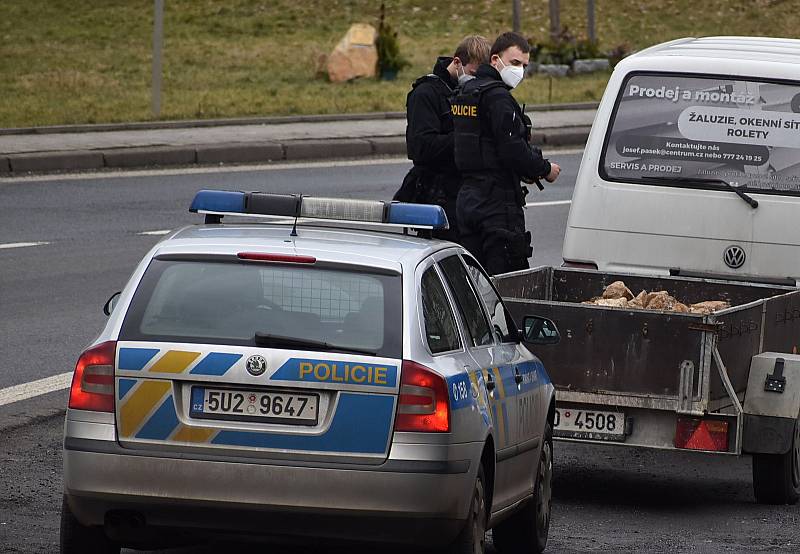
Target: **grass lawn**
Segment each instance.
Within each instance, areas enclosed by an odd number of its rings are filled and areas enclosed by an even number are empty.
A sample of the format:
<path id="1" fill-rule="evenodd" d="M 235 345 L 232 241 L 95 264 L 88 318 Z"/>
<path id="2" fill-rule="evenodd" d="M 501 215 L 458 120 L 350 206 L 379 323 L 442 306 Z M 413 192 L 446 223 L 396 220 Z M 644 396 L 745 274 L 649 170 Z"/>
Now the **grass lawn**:
<path id="1" fill-rule="evenodd" d="M 474 0 L 451 5 L 435 0 L 386 0 L 388 21 L 399 32 L 401 51 L 413 64 L 393 82 L 366 80 L 334 85 L 315 75 L 316 59 L 331 50 L 353 21 L 377 24 L 379 0 L 166 0 L 162 119 L 384 111 L 402 110 L 409 83 L 429 70 L 436 56 L 450 53 L 463 35 L 477 33 L 492 37 L 510 27 L 511 0 Z M 0 127 L 150 120 L 150 90 L 153 0 L 4 0 L 0 31 Z M 723 34 L 798 36 L 800 13 L 794 0 L 601 0 L 597 2 L 598 34 L 603 51 L 624 43 L 635 49 L 677 37 Z M 524 82 L 514 94 L 526 104 L 599 100 L 608 77 L 607 73 L 563 79 L 538 78 Z M 548 31 L 547 0 L 523 0 L 522 31 L 541 40 Z M 584 32 L 585 0 L 562 0 L 562 22 L 579 35 Z"/>

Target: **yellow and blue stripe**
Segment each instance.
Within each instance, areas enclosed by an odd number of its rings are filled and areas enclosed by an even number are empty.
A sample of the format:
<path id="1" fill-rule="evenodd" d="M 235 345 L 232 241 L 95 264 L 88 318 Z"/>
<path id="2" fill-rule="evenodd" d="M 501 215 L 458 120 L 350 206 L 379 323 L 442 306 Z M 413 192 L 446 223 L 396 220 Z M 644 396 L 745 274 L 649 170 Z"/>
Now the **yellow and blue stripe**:
<path id="1" fill-rule="evenodd" d="M 340 393 L 333 419 L 328 429 L 320 435 L 295 435 L 271 432 L 227 430 L 205 426 L 192 426 L 181 423 L 177 416 L 172 382 L 167 380 L 125 377 L 118 379 L 118 396 L 120 403 L 118 411 L 119 431 L 121 439 L 134 440 L 210 444 L 222 446 L 244 446 L 258 448 L 310 451 L 378 454 L 386 451 L 391 432 L 395 400 L 392 395 L 376 394 Z"/>
<path id="2" fill-rule="evenodd" d="M 203 353 L 183 350 L 168 350 L 157 356 L 163 351 L 153 348 L 140 348 L 122 347 L 119 352 L 118 369 L 122 371 L 130 371 L 143 372 L 148 365 L 147 373 L 183 374 L 191 367 L 188 373 L 192 375 L 217 376 L 223 376 L 242 358 L 242 354 L 211 352 L 202 357 L 199 362 L 194 364 L 201 357 Z M 154 363 L 150 364 L 154 359 Z"/>

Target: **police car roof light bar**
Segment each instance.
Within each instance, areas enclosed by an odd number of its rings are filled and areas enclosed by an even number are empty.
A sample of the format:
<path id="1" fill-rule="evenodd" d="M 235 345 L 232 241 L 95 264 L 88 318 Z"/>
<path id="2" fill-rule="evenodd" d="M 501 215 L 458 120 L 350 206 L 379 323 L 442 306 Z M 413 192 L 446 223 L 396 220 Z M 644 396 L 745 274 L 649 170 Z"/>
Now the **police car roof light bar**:
<path id="1" fill-rule="evenodd" d="M 450 226 L 442 206 L 378 201 L 315 197 L 298 195 L 216 190 L 200 190 L 196 194 L 188 211 L 196 213 L 216 216 L 212 221 L 218 224 L 220 216 L 229 215 L 259 217 L 298 218 L 359 223 L 379 224 L 398 227 L 432 229 L 446 229 Z"/>

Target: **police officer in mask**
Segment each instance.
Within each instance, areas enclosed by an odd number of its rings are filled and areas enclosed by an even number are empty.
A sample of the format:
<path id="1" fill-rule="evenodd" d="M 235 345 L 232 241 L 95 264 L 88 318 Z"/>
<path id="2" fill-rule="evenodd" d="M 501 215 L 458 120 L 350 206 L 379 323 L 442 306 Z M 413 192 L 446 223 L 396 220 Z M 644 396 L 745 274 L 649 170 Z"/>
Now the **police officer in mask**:
<path id="1" fill-rule="evenodd" d="M 474 79 L 465 84 L 452 101 L 455 135 L 455 163 L 462 175 L 462 185 L 457 201 L 457 213 L 462 244 L 473 254 L 491 275 L 528 268 L 528 258 L 532 255 L 531 236 L 526 229 L 523 209 L 527 192 L 521 181 L 538 184 L 541 177 L 550 182 L 556 181 L 561 167 L 543 158 L 541 150 L 530 144 L 530 121 L 510 92 L 522 81 L 530 55 L 530 47 L 526 39 L 518 33 L 508 32 L 499 36 L 492 46 L 489 63 L 479 66 Z"/>
<path id="2" fill-rule="evenodd" d="M 456 203 L 461 180 L 455 165 L 453 143 L 453 125 L 450 101 L 456 89 L 472 78 L 479 65 L 489 61 L 490 43 L 482 36 L 469 36 L 462 40 L 452 57 L 439 57 L 431 73 L 417 79 L 407 97 L 407 119 L 406 142 L 408 156 L 414 164 L 394 198 L 399 201 L 442 205 L 447 215 L 451 227 L 447 230 L 434 232 L 435 237 L 458 242 L 459 238 L 456 209 Z"/>

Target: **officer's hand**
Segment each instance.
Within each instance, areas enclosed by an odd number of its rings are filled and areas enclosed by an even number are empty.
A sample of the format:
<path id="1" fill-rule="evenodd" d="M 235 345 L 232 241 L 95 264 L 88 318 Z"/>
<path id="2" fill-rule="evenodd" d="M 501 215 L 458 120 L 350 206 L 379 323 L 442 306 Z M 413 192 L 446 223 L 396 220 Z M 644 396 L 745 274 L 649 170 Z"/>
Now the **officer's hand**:
<path id="1" fill-rule="evenodd" d="M 561 169 L 559 165 L 555 163 L 551 163 L 551 170 L 549 174 L 545 177 L 546 181 L 551 183 L 555 181 L 558 177 L 561 171 Z"/>

